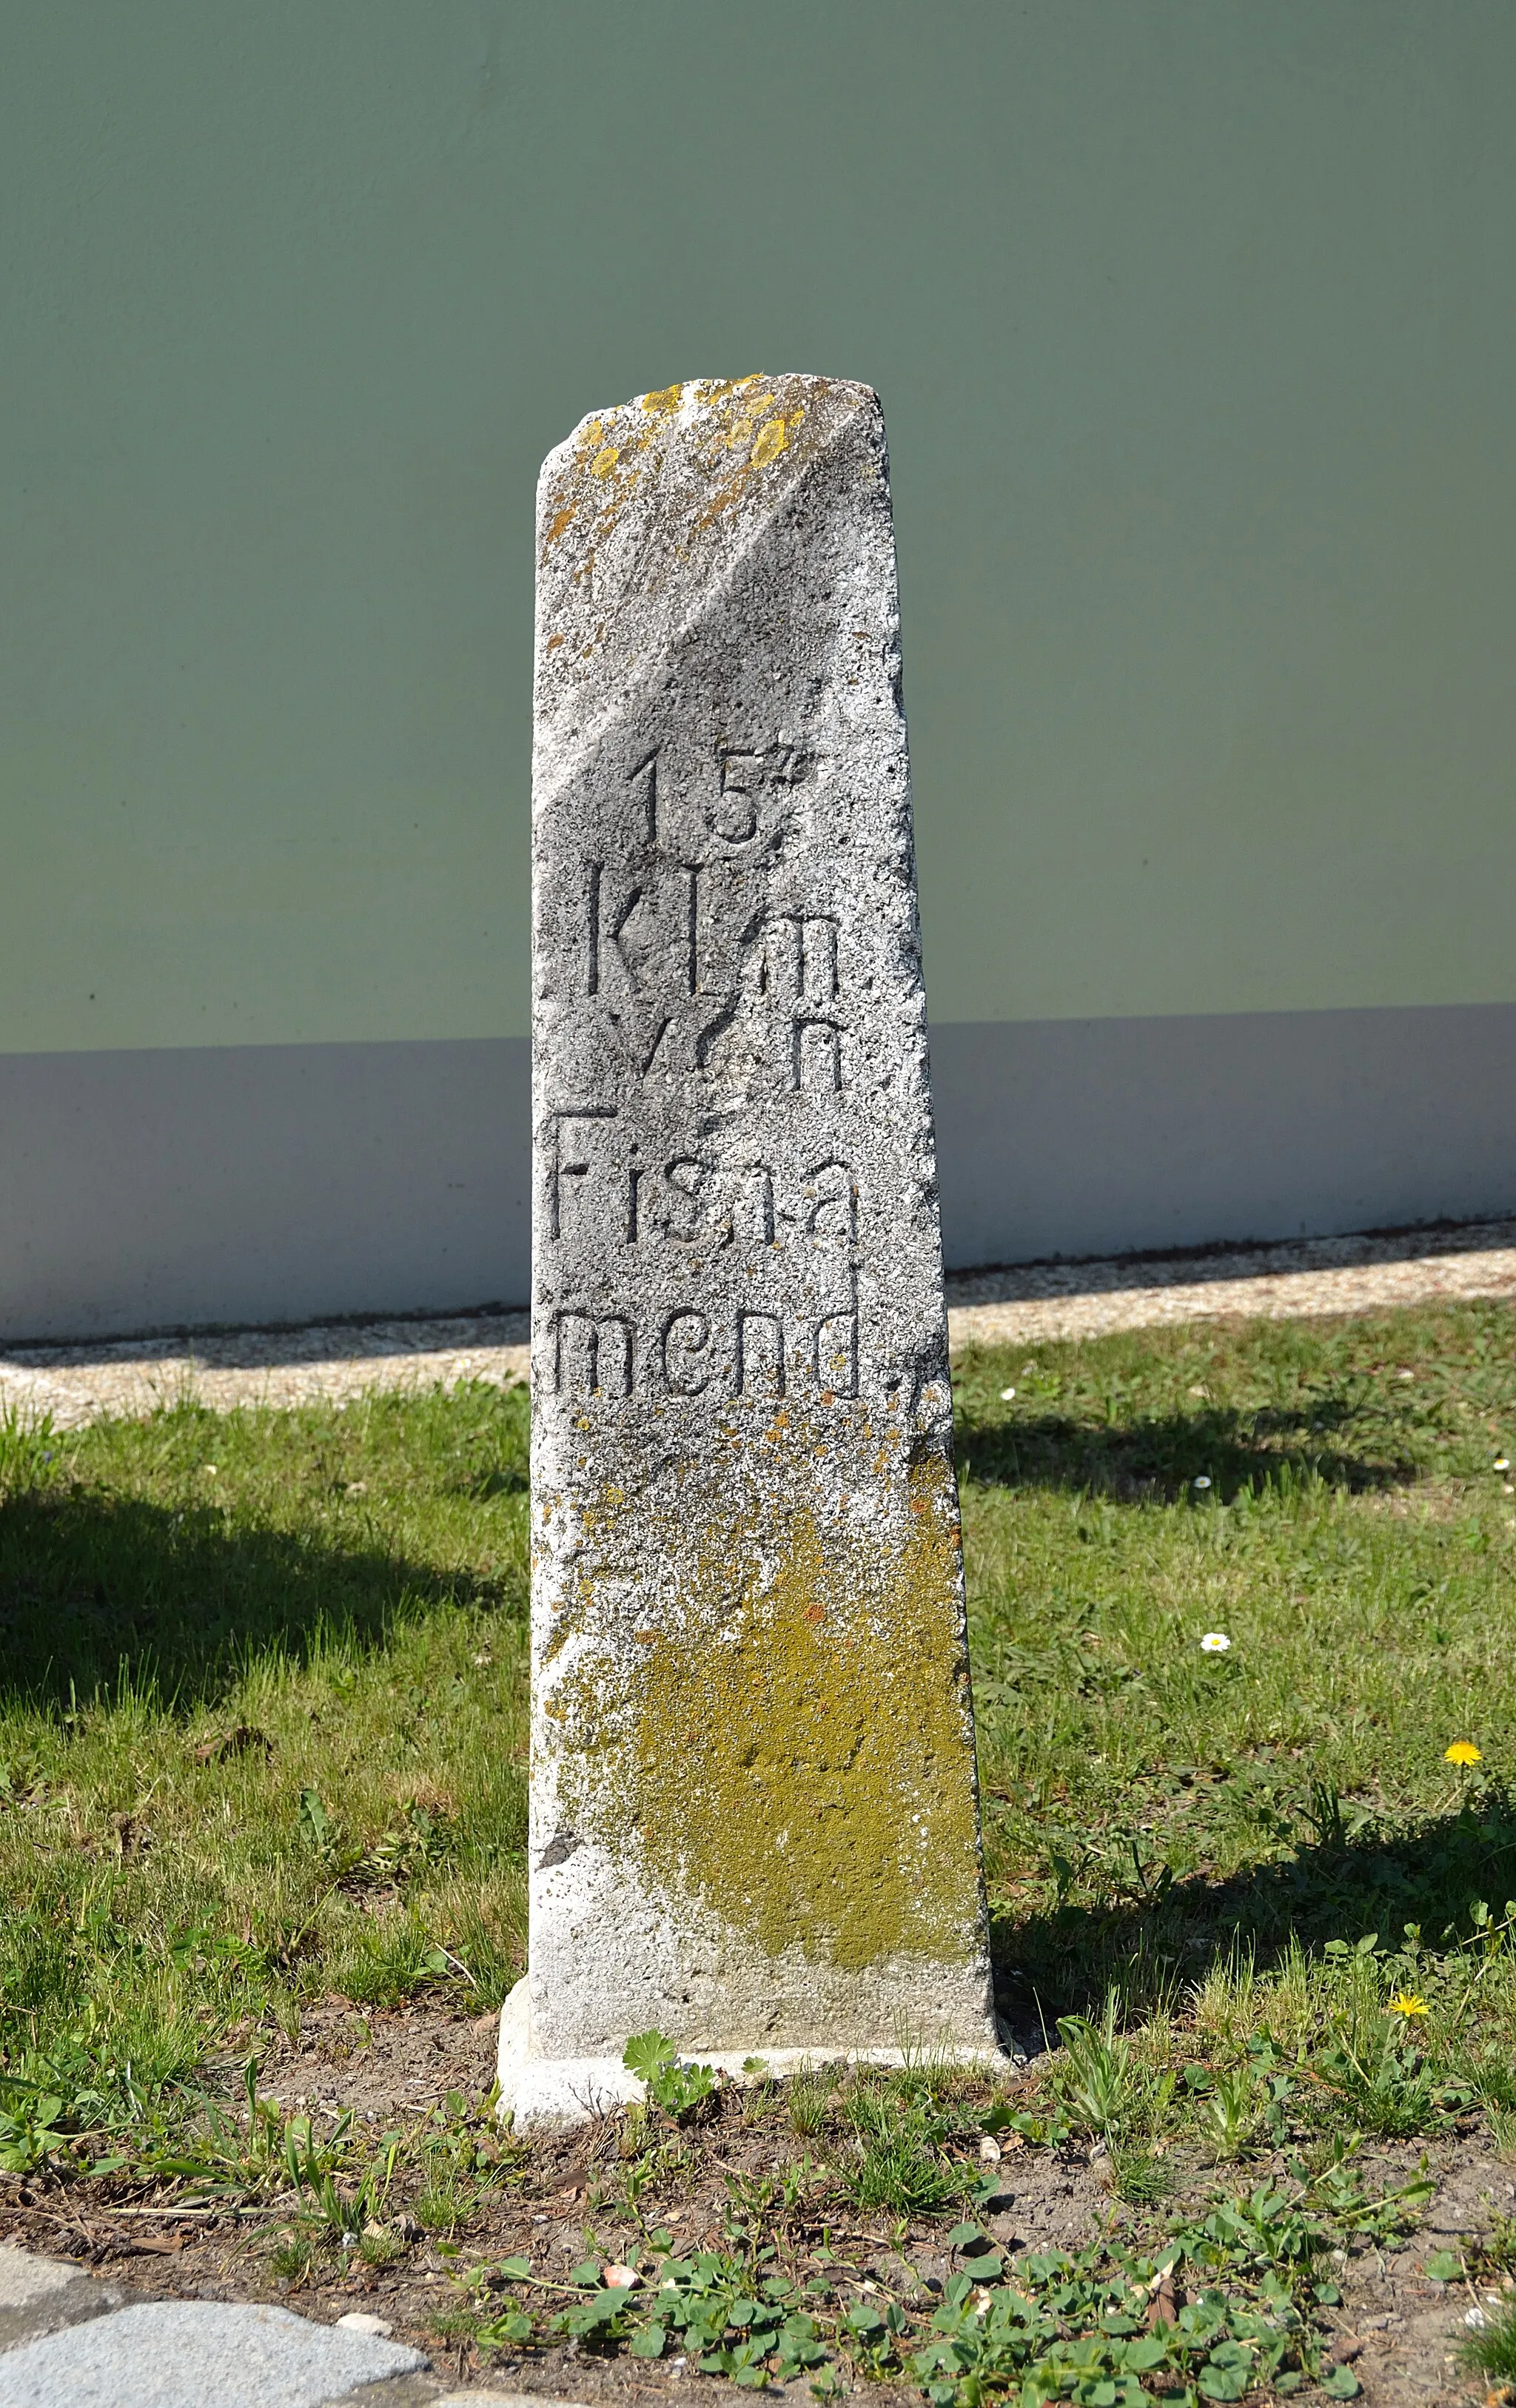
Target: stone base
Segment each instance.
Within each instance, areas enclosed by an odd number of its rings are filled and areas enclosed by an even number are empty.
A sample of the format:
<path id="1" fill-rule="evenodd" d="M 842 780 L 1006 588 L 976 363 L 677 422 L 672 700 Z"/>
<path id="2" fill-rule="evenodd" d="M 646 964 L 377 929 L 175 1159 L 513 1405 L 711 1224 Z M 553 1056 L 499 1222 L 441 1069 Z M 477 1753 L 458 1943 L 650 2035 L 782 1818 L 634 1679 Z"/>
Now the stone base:
<path id="1" fill-rule="evenodd" d="M 534 2050 L 528 1981 L 523 1976 L 510 1991 L 501 2012 L 497 2114 L 518 2130 L 565 2128 L 644 2098 L 644 2085 L 615 2057 L 542 2058 Z M 724 2051 L 681 2050 L 682 2057 L 711 2066 L 727 2080 L 742 2084 L 797 2073 L 824 2064 L 863 2064 L 896 2069 L 923 2061 L 980 2066 L 991 2073 L 1015 2072 L 1018 2061 L 1000 2048 L 923 2042 L 918 2046 L 841 2047 L 811 2046 Z"/>

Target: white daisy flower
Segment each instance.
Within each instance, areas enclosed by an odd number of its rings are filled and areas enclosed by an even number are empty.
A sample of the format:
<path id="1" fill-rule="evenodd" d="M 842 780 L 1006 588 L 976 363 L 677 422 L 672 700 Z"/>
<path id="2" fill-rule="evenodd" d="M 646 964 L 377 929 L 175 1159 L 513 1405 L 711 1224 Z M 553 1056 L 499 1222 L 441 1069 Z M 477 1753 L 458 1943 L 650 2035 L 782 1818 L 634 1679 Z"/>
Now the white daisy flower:
<path id="1" fill-rule="evenodd" d="M 1000 1398 L 1002 1401 L 1011 1401 L 1015 1397 L 1017 1392 L 1015 1386 L 1007 1386 L 1000 1391 Z"/>
<path id="2" fill-rule="evenodd" d="M 1203 1634 L 1200 1642 L 1202 1651 L 1211 1653 L 1222 1653 L 1230 1650 L 1231 1642 L 1228 1635 L 1223 1632 L 1211 1631 Z"/>
<path id="3" fill-rule="evenodd" d="M 1195 1477 L 1191 1484 L 1195 1490 L 1202 1491 L 1209 1490 L 1212 1484 L 1210 1477 L 1203 1474 Z"/>

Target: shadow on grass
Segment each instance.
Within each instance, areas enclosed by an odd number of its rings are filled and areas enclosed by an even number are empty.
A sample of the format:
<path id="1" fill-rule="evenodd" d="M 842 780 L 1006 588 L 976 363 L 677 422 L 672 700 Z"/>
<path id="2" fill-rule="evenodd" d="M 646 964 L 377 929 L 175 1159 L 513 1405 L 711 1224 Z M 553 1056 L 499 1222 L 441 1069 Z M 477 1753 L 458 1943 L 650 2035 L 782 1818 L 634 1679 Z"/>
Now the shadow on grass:
<path id="1" fill-rule="evenodd" d="M 1109 1990 L 1119 1989 L 1135 2015 L 1151 2011 L 1241 1953 L 1251 1953 L 1260 1971 L 1280 1964 L 1294 1940 L 1307 1955 L 1319 1955 L 1335 1940 L 1351 1945 L 1371 1932 L 1396 1947 L 1408 1924 L 1419 1926 L 1425 1944 L 1436 1949 L 1452 1936 L 1468 1937 L 1473 1901 L 1484 1900 L 1498 1923 L 1508 1900 L 1516 1898 L 1516 1802 L 1494 1784 L 1458 1813 L 1427 1819 L 1397 1832 L 1345 1836 L 1328 1799 L 1321 1838 L 1287 1862 L 1264 1865 L 1218 1882 L 1197 1876 L 1137 1899 L 1088 1907 L 1065 1902 L 1051 1913 L 1023 1919 L 995 1918 L 991 1937 L 1000 2010 L 1019 2028 L 1036 2029 L 1039 2018 L 1096 2010 Z"/>
<path id="2" fill-rule="evenodd" d="M 250 1662 L 270 1652 L 304 1663 L 335 1637 L 379 1648 L 399 1615 L 453 1601 L 497 1611 L 516 1604 L 515 1585 L 407 1561 L 376 1544 L 326 1543 L 268 1526 L 228 1527 L 219 1514 L 202 1508 L 176 1511 L 136 1498 L 77 1491 L 60 1496 L 22 1494 L 0 1507 L 0 1701 L 74 1706 L 101 1696 L 152 1693 L 163 1703 L 191 1709 L 222 1695 Z"/>
<path id="3" fill-rule="evenodd" d="M 1213 1405 L 1194 1412 L 1108 1422 L 1057 1414 L 1005 1420 L 982 1418 L 959 1400 L 954 1440 L 960 1478 L 991 1485 L 1080 1490 L 1123 1502 L 1177 1498 L 1200 1476 L 1209 1480 L 1214 1499 L 1226 1503 L 1241 1492 L 1301 1484 L 1312 1478 L 1359 1493 L 1405 1484 L 1418 1478 L 1418 1467 L 1406 1458 L 1377 1459 L 1349 1444 L 1350 1429 L 1364 1409 L 1354 1399 L 1316 1398 L 1299 1412 L 1270 1409 L 1250 1413 Z"/>

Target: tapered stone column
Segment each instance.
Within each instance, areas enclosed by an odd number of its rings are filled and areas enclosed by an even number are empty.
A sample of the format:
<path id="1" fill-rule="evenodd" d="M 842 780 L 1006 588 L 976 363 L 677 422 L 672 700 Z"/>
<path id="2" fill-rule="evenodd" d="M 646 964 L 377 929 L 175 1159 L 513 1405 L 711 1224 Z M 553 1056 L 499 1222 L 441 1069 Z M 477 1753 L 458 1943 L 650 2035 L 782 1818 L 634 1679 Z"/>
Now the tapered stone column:
<path id="1" fill-rule="evenodd" d="M 707 2060 L 994 2050 L 897 609 L 883 417 L 866 387 L 803 375 L 685 383 L 592 417 L 546 463 L 539 488 L 534 838 L 535 1213 L 530 1974 L 507 2003 L 502 2034 L 502 2102 L 524 2123 L 636 2091 L 620 2066 L 627 2036 L 653 2026 Z"/>

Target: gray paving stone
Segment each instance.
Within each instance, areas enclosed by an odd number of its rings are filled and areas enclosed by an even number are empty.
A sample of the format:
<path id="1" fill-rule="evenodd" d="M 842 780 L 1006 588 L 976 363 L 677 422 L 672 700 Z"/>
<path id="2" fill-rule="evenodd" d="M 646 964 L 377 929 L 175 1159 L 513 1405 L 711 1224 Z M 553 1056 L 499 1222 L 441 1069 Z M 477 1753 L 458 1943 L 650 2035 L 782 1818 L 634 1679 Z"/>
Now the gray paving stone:
<path id="1" fill-rule="evenodd" d="M 9 2243 L 0 2243 L 0 2309 L 21 2309 L 82 2277 L 78 2265 L 33 2255 Z"/>
<path id="2" fill-rule="evenodd" d="M 83 2277 L 42 2297 L 24 2308 L 0 2310 L 0 2358 L 27 2344 L 107 2314 L 122 2304 L 122 2292 Z"/>
<path id="3" fill-rule="evenodd" d="M 424 2368 L 427 2360 L 414 2349 L 307 2322 L 283 2308 L 196 2301 L 142 2302 L 0 2356 L 0 2408 L 322 2408 L 364 2385 Z"/>
<path id="4" fill-rule="evenodd" d="M 10 2351 L 28 2342 L 107 2313 L 121 2304 L 122 2292 L 89 2276 L 79 2266 L 32 2254 L 10 2243 L 0 2244 L 0 2353 Z"/>

